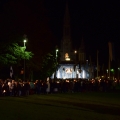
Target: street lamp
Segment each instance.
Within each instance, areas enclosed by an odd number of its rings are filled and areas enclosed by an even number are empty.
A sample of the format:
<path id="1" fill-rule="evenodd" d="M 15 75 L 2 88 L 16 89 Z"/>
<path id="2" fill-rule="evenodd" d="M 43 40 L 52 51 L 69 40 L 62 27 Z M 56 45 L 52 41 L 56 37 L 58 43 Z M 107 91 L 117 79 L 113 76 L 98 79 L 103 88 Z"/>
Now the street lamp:
<path id="1" fill-rule="evenodd" d="M 26 47 L 25 44 L 27 41 L 26 39 L 23 40 L 24 44 L 24 47 Z"/>
<path id="2" fill-rule="evenodd" d="M 107 74 L 107 78 L 109 78 L 108 71 L 108 69 L 106 70 Z"/>
<path id="3" fill-rule="evenodd" d="M 74 51 L 75 55 L 75 62 L 77 62 L 77 50 Z"/>
<path id="4" fill-rule="evenodd" d="M 77 50 L 74 51 L 75 55 L 75 65 L 76 63 L 75 68 L 77 65 Z M 78 78 L 77 69 L 75 69 L 76 71 L 76 80 Z"/>
<path id="5" fill-rule="evenodd" d="M 56 59 L 57 61 L 57 57 L 58 49 L 56 49 Z"/>
<path id="6" fill-rule="evenodd" d="M 58 55 L 57 54 L 59 50 L 57 48 L 56 50 L 56 65 L 57 63 L 57 59 Z M 56 71 L 55 69 L 54 80 L 56 77 Z"/>
<path id="7" fill-rule="evenodd" d="M 25 45 L 27 41 L 26 39 L 23 40 L 24 44 L 24 82 L 25 80 L 25 53 L 26 45 Z"/>

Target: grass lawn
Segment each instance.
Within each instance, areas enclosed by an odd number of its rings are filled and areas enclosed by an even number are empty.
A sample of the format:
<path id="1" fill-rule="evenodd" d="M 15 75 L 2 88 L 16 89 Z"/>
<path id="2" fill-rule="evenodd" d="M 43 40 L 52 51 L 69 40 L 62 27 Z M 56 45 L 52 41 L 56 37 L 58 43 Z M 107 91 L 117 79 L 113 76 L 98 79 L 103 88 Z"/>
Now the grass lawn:
<path id="1" fill-rule="evenodd" d="M 37 95 L 32 95 L 25 97 L 1 97 L 0 100 L 0 120 L 120 120 L 120 94 L 118 93 L 101 93 L 89 92 L 86 92 L 82 93 L 75 93 L 57 94 Z"/>

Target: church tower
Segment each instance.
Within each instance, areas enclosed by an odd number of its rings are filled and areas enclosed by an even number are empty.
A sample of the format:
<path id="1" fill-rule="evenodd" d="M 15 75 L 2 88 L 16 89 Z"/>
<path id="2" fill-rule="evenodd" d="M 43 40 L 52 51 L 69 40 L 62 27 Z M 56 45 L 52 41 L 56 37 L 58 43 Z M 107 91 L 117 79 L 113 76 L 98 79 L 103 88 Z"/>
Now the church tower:
<path id="1" fill-rule="evenodd" d="M 71 61 L 73 59 L 72 56 L 72 45 L 71 38 L 70 23 L 70 18 L 68 6 L 68 2 L 67 1 L 65 12 L 64 18 L 63 29 L 63 36 L 61 44 L 61 61 Z"/>

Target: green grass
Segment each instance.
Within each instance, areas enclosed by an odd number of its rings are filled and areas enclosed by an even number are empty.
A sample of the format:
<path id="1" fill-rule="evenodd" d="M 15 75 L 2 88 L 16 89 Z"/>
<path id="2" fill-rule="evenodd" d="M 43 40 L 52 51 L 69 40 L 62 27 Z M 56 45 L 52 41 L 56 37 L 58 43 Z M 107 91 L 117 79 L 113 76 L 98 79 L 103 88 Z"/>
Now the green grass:
<path id="1" fill-rule="evenodd" d="M 90 92 L 86 92 L 84 93 L 77 93 L 57 94 L 37 95 L 31 95 L 27 97 L 1 97 L 0 100 L 0 120 L 119 120 L 120 118 L 120 94 L 118 93 L 100 93 Z"/>

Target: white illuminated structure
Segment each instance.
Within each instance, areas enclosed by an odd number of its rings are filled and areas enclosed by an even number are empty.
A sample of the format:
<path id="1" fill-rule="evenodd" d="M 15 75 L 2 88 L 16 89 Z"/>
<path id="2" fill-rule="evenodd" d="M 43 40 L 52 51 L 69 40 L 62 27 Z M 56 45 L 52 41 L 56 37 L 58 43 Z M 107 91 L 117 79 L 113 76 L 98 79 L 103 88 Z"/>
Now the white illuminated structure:
<path id="1" fill-rule="evenodd" d="M 80 79 L 78 78 L 83 79 L 88 79 L 89 77 L 89 72 L 88 71 L 83 68 L 85 67 L 81 67 L 81 71 L 79 68 L 79 66 L 78 64 L 75 68 L 74 65 L 75 64 L 60 64 L 60 66 L 56 72 L 56 77 L 59 79 L 76 79 L 76 78 Z M 54 72 L 51 78 L 53 79 L 54 77 Z"/>
<path id="2" fill-rule="evenodd" d="M 55 73 L 54 72 L 51 78 L 54 79 L 54 76 L 56 72 L 56 78 L 59 79 L 90 79 L 92 76 L 93 78 L 92 73 L 90 75 L 90 66 L 88 64 L 88 59 L 86 62 L 86 57 L 84 43 L 83 38 L 81 41 L 79 48 L 73 49 L 72 42 L 71 37 L 72 39 L 71 35 L 70 18 L 68 6 L 68 4 L 66 4 L 66 8 L 65 13 L 63 24 L 63 37 L 61 41 L 61 47 L 59 52 L 60 54 L 60 62 L 59 66 L 55 72 Z"/>

